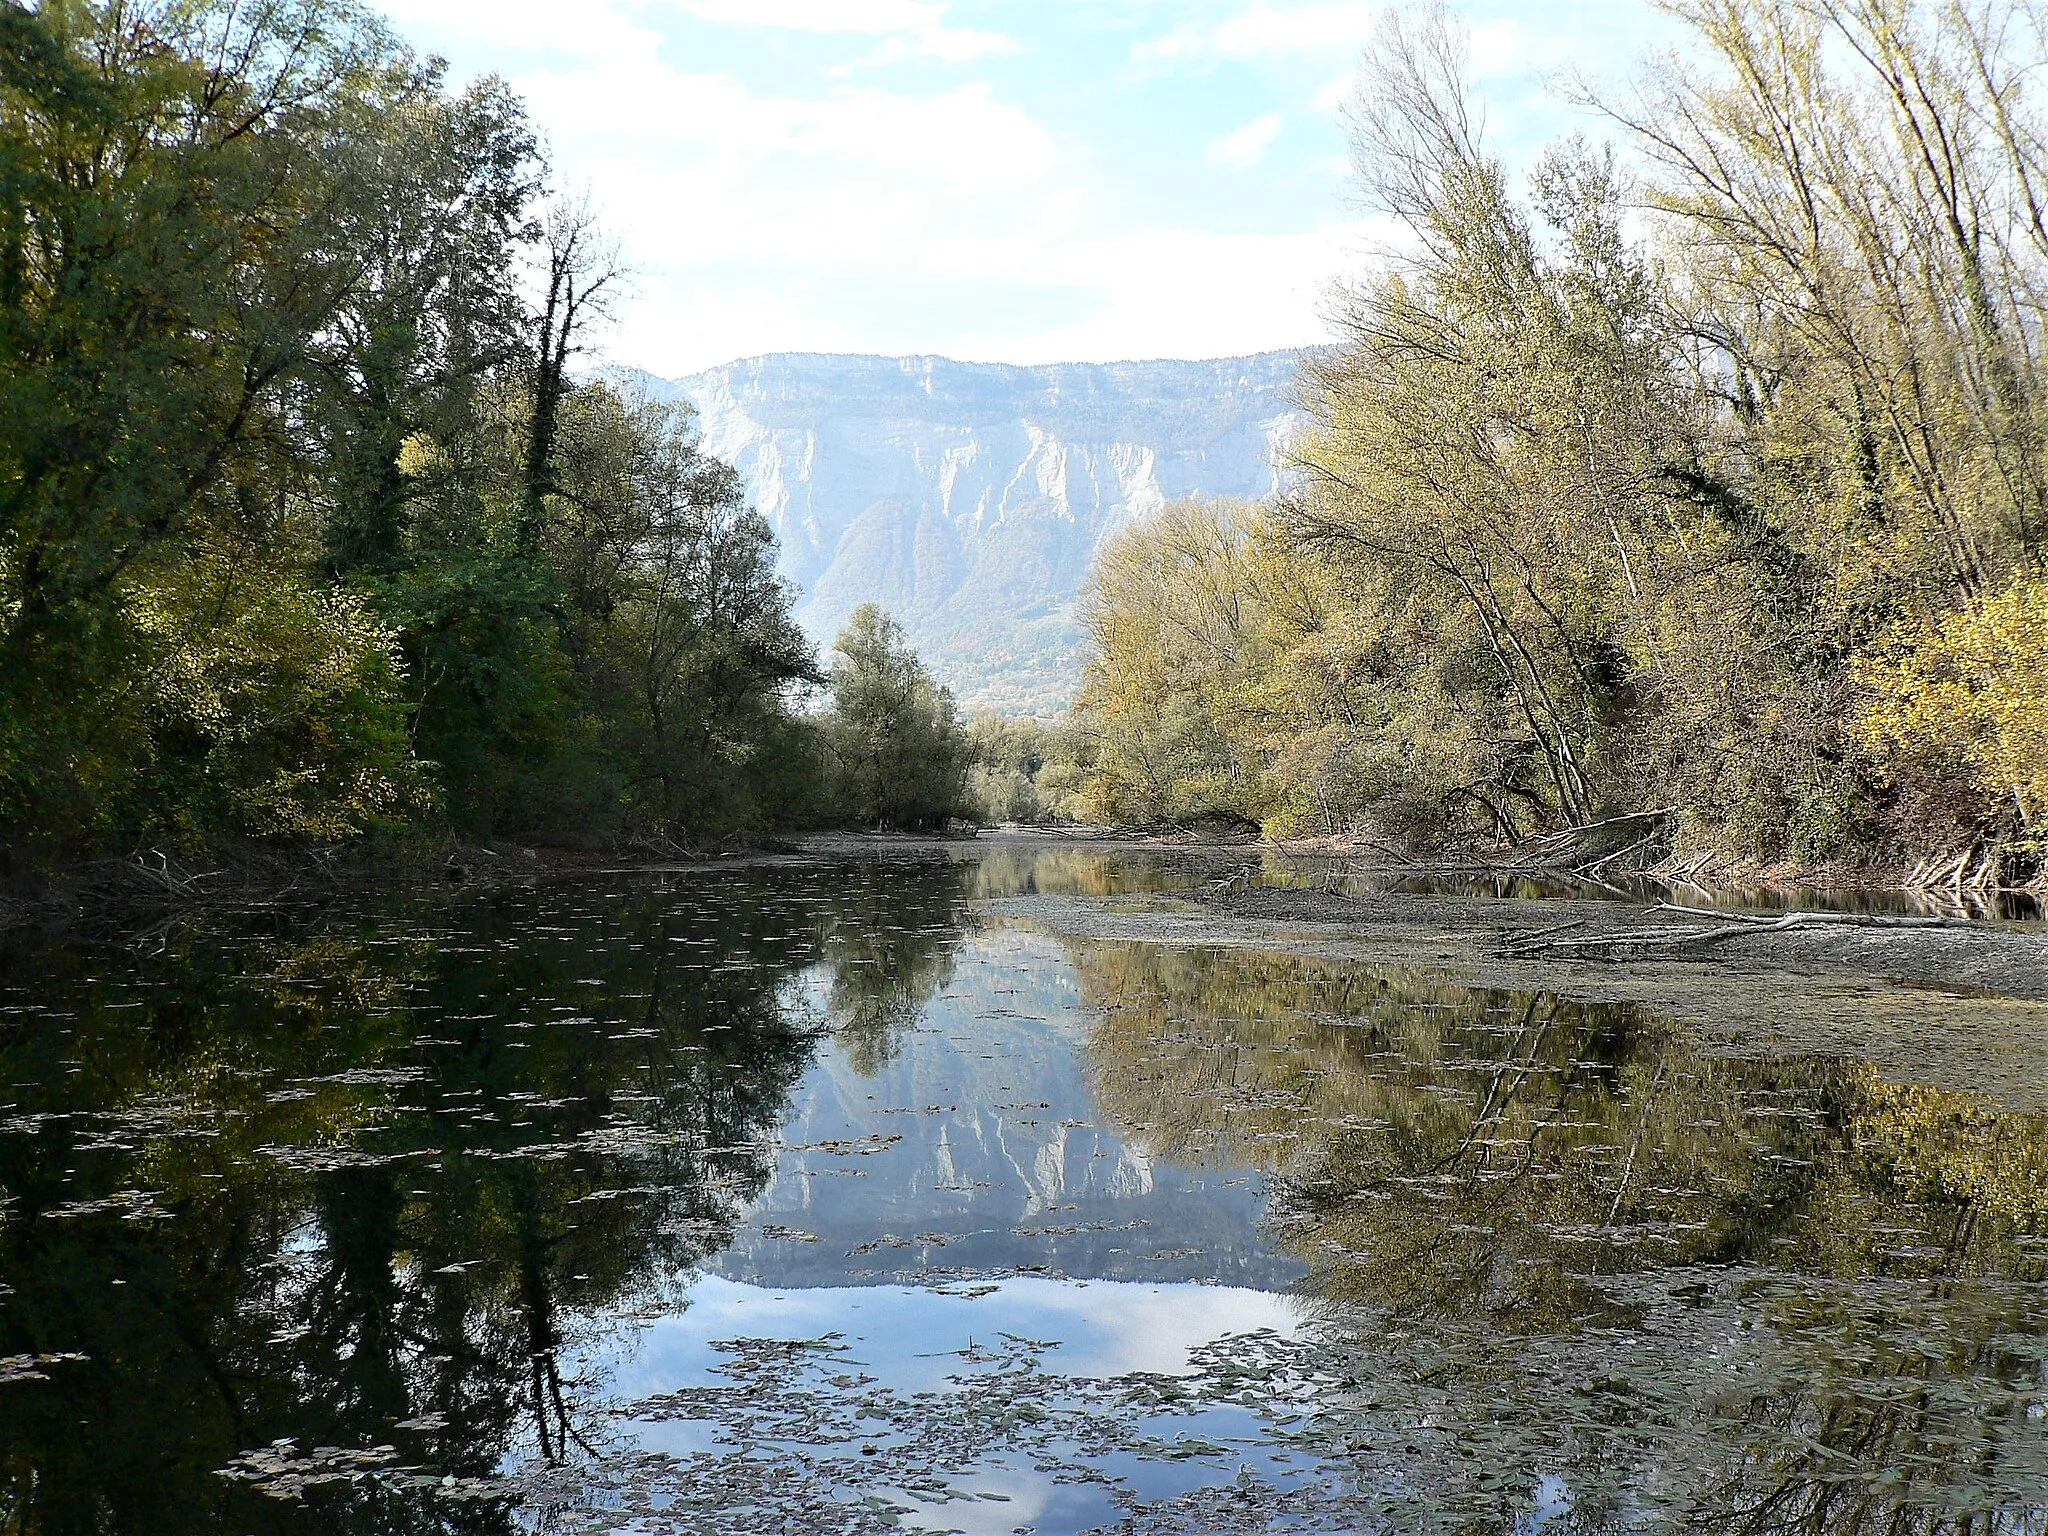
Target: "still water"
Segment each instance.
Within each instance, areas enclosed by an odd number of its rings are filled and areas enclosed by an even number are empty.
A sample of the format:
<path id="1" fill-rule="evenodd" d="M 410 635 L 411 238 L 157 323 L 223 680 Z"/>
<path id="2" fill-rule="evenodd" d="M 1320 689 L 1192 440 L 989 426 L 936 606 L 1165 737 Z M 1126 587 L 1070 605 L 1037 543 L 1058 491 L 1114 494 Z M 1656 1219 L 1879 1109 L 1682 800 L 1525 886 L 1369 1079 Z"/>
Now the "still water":
<path id="1" fill-rule="evenodd" d="M 1832 1058 L 1730 1059 L 1636 1009 L 1449 986 L 1436 977 L 1250 951 L 1087 941 L 976 916 L 976 898 L 1032 890 L 1110 895 L 1183 883 L 1143 859 L 1047 850 L 928 860 L 817 862 L 195 919 L 147 935 L 17 943 L 0 957 L 0 1533 L 197 1533 L 1538 1532 L 2043 1532 L 2048 1513 L 2048 1120 Z"/>

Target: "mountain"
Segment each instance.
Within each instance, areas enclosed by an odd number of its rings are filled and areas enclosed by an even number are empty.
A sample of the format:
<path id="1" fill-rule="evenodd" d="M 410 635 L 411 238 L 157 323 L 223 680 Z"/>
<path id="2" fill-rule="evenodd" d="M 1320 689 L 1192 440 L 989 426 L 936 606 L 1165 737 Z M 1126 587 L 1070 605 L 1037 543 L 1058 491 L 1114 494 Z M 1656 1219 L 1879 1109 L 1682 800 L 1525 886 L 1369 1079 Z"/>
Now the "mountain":
<path id="1" fill-rule="evenodd" d="M 969 711 L 1056 714 L 1070 703 L 1081 678 L 1083 637 L 1074 609 L 1100 542 L 1131 519 L 1185 496 L 1261 498 L 1279 486 L 1278 449 L 1301 423 L 1290 396 L 1299 354 L 1274 353 L 1234 359 L 1027 367 L 962 363 L 940 358 L 781 354 L 754 358 L 673 381 L 627 371 L 621 381 L 658 398 L 688 400 L 698 410 L 708 452 L 735 465 L 780 539 L 782 571 L 803 591 L 798 618 L 825 645 L 859 604 L 879 601 L 903 622 L 923 656 Z"/>

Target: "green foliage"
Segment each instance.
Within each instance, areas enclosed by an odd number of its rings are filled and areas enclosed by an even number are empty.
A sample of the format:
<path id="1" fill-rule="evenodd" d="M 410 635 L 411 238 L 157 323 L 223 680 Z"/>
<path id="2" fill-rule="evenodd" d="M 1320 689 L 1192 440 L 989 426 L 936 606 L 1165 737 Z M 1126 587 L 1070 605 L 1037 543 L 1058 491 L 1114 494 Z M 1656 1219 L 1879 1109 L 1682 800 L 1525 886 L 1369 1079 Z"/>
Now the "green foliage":
<path id="1" fill-rule="evenodd" d="M 564 370 L 611 274 L 587 217 L 549 196 L 522 103 L 496 80 L 456 92 L 352 0 L 150 0 L 141 6 L 62 0 L 32 10 L 0 0 L 0 858 L 41 862 L 166 840 L 193 849 L 231 839 L 341 840 L 374 828 L 443 826 L 467 836 L 567 840 L 722 832 L 809 813 L 818 801 L 814 731 L 795 717 L 789 690 L 818 678 L 773 566 L 773 539 L 728 468 L 702 456 L 687 414 L 572 383 Z M 541 313 L 528 309 L 520 277 L 536 244 L 551 278 Z"/>
<path id="2" fill-rule="evenodd" d="M 822 728 L 831 766 L 835 812 L 853 824 L 909 830 L 932 829 L 973 813 L 965 789 L 971 749 L 950 693 L 937 684 L 913 652 L 900 625 L 875 604 L 857 609 L 835 644 L 836 661 L 830 671 L 832 702 Z"/>
<path id="3" fill-rule="evenodd" d="M 1077 794 L 1093 756 L 1091 740 L 1078 729 L 1028 718 L 981 716 L 969 723 L 968 734 L 971 763 L 967 777 L 967 793 L 981 820 L 992 823 L 1044 823 L 1078 821 L 1084 808 Z"/>
<path id="4" fill-rule="evenodd" d="M 352 594 L 322 589 L 299 570 L 269 568 L 254 550 L 202 551 L 177 570 L 137 587 L 128 615 L 151 668 L 143 680 L 152 757 L 158 766 L 145 785 L 152 831 L 190 847 L 202 847 L 224 829 L 247 837 L 340 840 L 363 828 L 392 824 L 429 809 L 429 799 L 408 748 L 395 639 Z"/>
<path id="5" fill-rule="evenodd" d="M 133 628 L 135 589 L 151 570 L 179 570 L 195 531 L 252 529 L 274 521 L 295 487 L 277 460 L 282 384 L 341 304 L 355 266 L 340 224 L 353 189 L 324 147 L 344 102 L 403 94 L 407 62 L 369 15 L 340 4 L 98 6 L 63 0 L 34 11 L 0 4 L 0 774 L 0 813 L 11 848 L 76 846 L 136 827 L 143 807 L 122 800 L 152 769 L 149 642 Z"/>
<path id="6" fill-rule="evenodd" d="M 788 712 L 789 687 L 820 680 L 810 646 L 791 618 L 793 594 L 775 571 L 773 530 L 746 501 L 734 470 L 703 454 L 689 407 L 627 401 L 603 386 L 585 386 L 562 403 L 556 449 L 557 493 L 549 497 L 545 548 L 561 582 L 568 648 L 584 692 L 602 712 L 602 744 L 623 785 L 622 812 L 630 826 L 657 829 L 767 825 L 798 814 L 808 794 L 807 748 Z"/>

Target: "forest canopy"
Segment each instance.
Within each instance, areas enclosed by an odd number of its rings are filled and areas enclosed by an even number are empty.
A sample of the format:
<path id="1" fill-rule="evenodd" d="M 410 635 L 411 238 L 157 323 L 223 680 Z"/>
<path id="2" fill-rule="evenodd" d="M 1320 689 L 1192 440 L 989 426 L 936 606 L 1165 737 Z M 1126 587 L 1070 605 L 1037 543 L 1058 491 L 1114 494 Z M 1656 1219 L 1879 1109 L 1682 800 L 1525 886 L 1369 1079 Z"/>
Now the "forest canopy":
<path id="1" fill-rule="evenodd" d="M 1690 35 L 1627 96 L 1582 95 L 1612 129 L 1612 144 L 1559 143 L 1517 177 L 1485 143 L 1458 27 L 1441 8 L 1389 14 L 1368 54 L 1350 120 L 1362 199 L 1401 230 L 1394 255 L 1342 291 L 1338 342 L 1308 361 L 1294 492 L 1267 506 L 1191 503 L 1140 523 L 1103 552 L 1087 616 L 1096 649 L 1077 716 L 1095 759 L 1079 793 L 1097 815 L 1130 821 L 1232 816 L 1283 834 L 1370 828 L 1424 848 L 1467 839 L 1512 841 L 1626 814 L 1669 812 L 1664 844 L 1762 860 L 1940 865 L 1985 882 L 2038 871 L 2048 786 L 2048 451 L 2048 107 L 2037 72 L 2048 45 L 2048 8 L 1893 0 L 1678 0 L 1666 7 Z"/>
<path id="2" fill-rule="evenodd" d="M 819 799 L 820 754 L 798 696 L 823 678 L 775 569 L 773 536 L 729 468 L 704 455 L 689 410 L 630 398 L 598 380 L 586 353 L 620 270 L 588 212 L 554 189 L 523 103 L 495 79 L 460 88 L 351 0 L 8 3 L 0 3 L 0 850 L 18 867 L 153 846 L 192 851 L 238 841 L 329 840 L 410 828 L 559 842 L 741 830 L 806 816 Z"/>

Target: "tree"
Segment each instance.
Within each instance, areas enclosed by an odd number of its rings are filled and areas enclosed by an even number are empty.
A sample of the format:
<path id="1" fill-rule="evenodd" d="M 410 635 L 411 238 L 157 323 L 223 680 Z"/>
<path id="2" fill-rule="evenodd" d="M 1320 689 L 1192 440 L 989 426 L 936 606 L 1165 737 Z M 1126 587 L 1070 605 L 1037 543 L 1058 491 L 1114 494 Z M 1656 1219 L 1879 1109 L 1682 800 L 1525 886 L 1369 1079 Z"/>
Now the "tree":
<path id="1" fill-rule="evenodd" d="M 2036 710 L 2048 391 L 2042 305 L 2048 283 L 2048 114 L 2035 77 L 2048 9 L 1865 0 L 1684 0 L 1670 7 L 1701 46 L 1673 55 L 1634 103 L 1609 108 L 1649 170 L 1638 184 L 1615 151 L 1574 141 L 1551 148 L 1517 181 L 1487 148 L 1463 78 L 1464 37 L 1441 5 L 1390 15 L 1368 51 L 1352 116 L 1360 186 L 1404 238 L 1340 299 L 1338 343 L 1305 361 L 1297 488 L 1265 509 L 1228 518 L 1175 508 L 1105 547 L 1088 616 L 1096 647 L 1080 710 L 1098 740 L 1089 798 L 1109 818 L 1234 811 L 1281 833 L 1369 824 L 1424 844 L 1475 837 L 1505 842 L 1623 815 L 1649 830 L 1640 851 L 1814 863 L 1873 859 L 1972 870 L 1978 879 L 2039 869 Z"/>
<path id="2" fill-rule="evenodd" d="M 230 840 L 336 840 L 395 827 L 541 840 L 757 826 L 802 808 L 816 733 L 796 716 L 791 688 L 819 677 L 774 567 L 772 535 L 727 468 L 702 454 L 686 414 L 630 401 L 570 376 L 619 269 L 588 208 L 550 193 L 523 104 L 496 79 L 450 92 L 442 63 L 417 57 L 354 0 L 53 0 L 34 9 L 0 0 L 0 862 L 37 864 L 170 842 L 195 851 Z"/>
<path id="3" fill-rule="evenodd" d="M 774 533 L 746 500 L 736 472 L 703 453 L 691 407 L 630 399 L 600 383 L 573 390 L 560 405 L 554 492 L 548 497 L 547 554 L 562 589 L 571 662 L 605 721 L 605 742 L 617 760 L 629 825 L 666 832 L 727 827 L 772 820 L 776 814 L 752 791 L 777 775 L 791 688 L 822 681 L 812 648 L 790 615 L 795 595 L 774 569 Z"/>
<path id="4" fill-rule="evenodd" d="M 335 320 L 361 270 L 346 228 L 350 165 L 332 152 L 353 104 L 403 93 L 408 65 L 380 22 L 343 0 L 280 0 L 263 6 L 55 3 L 33 10 L 0 3 L 0 823 L 11 846 L 66 849 L 132 824 L 132 794 L 155 760 L 146 680 L 157 662 L 134 606 L 161 573 L 207 542 L 272 541 L 299 509 L 282 389 Z"/>
<path id="5" fill-rule="evenodd" d="M 1206 817 L 1259 818 L 1258 765 L 1229 728 L 1257 622 L 1255 580 L 1248 566 L 1251 509 L 1228 503 L 1195 502 L 1173 505 L 1108 542 L 1099 556 L 1082 613 L 1096 649 L 1077 708 L 1082 728 L 1094 741 L 1096 765 L 1084 797 L 1099 819 L 1148 823 Z"/>
<path id="6" fill-rule="evenodd" d="M 438 60 L 407 73 L 391 96 L 353 105 L 336 139 L 355 193 L 347 214 L 347 239 L 359 256 L 360 273 L 333 321 L 318 338 L 296 394 L 310 429 L 324 495 L 327 563 L 332 574 L 387 573 L 402 563 L 422 507 L 447 515 L 455 503 L 475 504 L 487 466 L 476 450 L 491 379 L 519 365 L 527 347 L 528 316 L 518 290 L 518 256 L 538 236 L 529 212 L 541 188 L 538 148 L 521 103 L 499 80 L 487 79 L 452 97 L 441 90 L 443 67 Z"/>
<path id="7" fill-rule="evenodd" d="M 913 651 L 901 626 L 874 603 L 857 609 L 835 643 L 836 661 L 828 672 L 833 700 L 823 726 L 833 770 L 837 811 L 855 823 L 911 830 L 939 827 L 968 812 L 965 785 L 971 753 L 950 692 L 937 684 Z"/>

